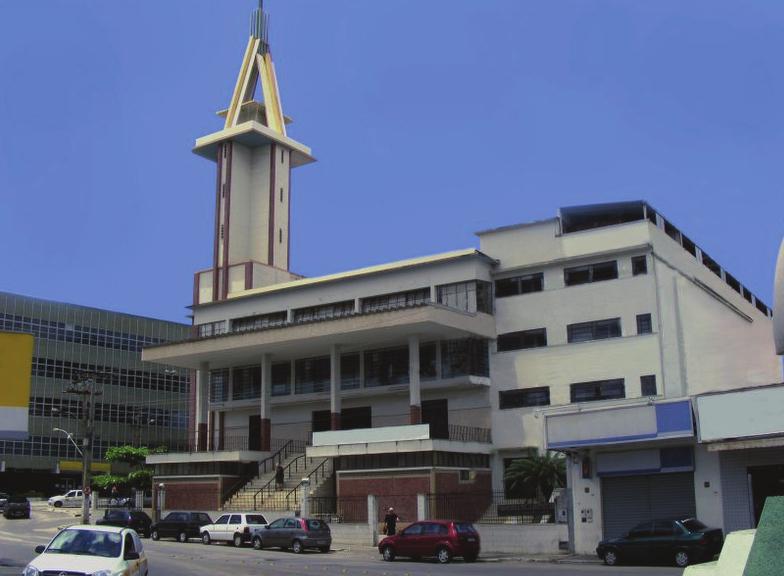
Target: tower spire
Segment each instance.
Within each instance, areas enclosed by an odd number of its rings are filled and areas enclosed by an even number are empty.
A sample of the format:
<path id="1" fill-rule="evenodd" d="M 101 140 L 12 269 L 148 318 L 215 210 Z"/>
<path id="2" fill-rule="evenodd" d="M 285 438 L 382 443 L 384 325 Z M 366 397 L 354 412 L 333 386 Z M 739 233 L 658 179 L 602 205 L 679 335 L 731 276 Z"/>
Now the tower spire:
<path id="1" fill-rule="evenodd" d="M 253 103 L 257 82 L 261 85 L 264 107 L 264 113 L 261 118 L 261 123 L 285 137 L 286 131 L 274 66 L 270 52 L 268 39 L 269 17 L 263 10 L 263 2 L 259 0 L 259 7 L 253 10 L 250 21 L 250 34 L 243 61 L 226 118 L 224 128 L 228 129 L 235 126 L 243 120 L 241 112 L 246 103 Z"/>

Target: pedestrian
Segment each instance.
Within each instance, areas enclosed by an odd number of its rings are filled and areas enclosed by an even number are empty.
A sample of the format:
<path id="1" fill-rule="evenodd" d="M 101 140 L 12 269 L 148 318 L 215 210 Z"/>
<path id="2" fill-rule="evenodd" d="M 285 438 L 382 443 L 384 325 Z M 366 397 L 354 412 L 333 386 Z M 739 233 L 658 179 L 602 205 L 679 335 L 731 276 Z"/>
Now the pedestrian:
<path id="1" fill-rule="evenodd" d="M 276 490 L 283 490 L 284 486 L 284 470 L 281 464 L 279 462 L 276 469 L 275 476 Z"/>
<path id="2" fill-rule="evenodd" d="M 384 518 L 384 535 L 391 536 L 396 534 L 396 524 L 399 518 L 395 512 L 393 507 L 389 507 L 387 513 Z"/>

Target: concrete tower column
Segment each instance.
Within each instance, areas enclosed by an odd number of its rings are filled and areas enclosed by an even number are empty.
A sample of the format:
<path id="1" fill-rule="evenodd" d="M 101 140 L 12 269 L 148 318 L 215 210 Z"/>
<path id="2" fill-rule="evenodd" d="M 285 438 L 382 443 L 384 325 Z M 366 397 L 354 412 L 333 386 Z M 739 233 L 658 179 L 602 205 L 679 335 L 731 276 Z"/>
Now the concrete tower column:
<path id="1" fill-rule="evenodd" d="M 260 450 L 266 452 L 271 451 L 271 421 L 270 417 L 271 411 L 271 392 L 272 380 L 271 369 L 272 363 L 270 354 L 263 354 L 261 361 L 260 421 Z"/>
<path id="2" fill-rule="evenodd" d="M 413 335 L 408 337 L 409 365 L 409 380 L 410 402 L 410 414 L 409 423 L 413 425 L 421 423 L 421 393 L 420 372 L 419 335 Z"/>
<path id="3" fill-rule="evenodd" d="M 206 362 L 201 362 L 196 374 L 196 398 L 195 417 L 196 421 L 195 432 L 195 445 L 197 451 L 204 451 L 207 449 L 208 421 L 209 379 L 209 364 Z"/>
<path id="4" fill-rule="evenodd" d="M 331 421 L 331 430 L 340 430 L 341 426 L 341 398 L 340 394 L 341 382 L 340 346 L 334 343 L 330 348 L 330 372 L 331 376 L 330 385 L 330 399 Z"/>

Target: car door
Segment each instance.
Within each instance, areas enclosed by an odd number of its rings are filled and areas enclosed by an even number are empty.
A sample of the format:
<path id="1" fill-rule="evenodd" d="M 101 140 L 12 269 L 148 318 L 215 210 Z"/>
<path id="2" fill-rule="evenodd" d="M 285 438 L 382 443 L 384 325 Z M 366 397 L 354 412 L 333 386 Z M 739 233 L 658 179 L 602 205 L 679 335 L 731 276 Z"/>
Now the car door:
<path id="1" fill-rule="evenodd" d="M 421 535 L 418 539 L 418 543 L 415 547 L 418 551 L 417 556 L 434 556 L 436 553 L 436 547 L 441 538 L 439 532 L 440 524 L 428 522 L 422 525 L 422 531 Z"/>
<path id="2" fill-rule="evenodd" d="M 63 506 L 68 507 L 74 506 L 75 504 L 76 490 L 71 490 L 64 495 L 63 502 Z"/>
<path id="3" fill-rule="evenodd" d="M 228 541 L 232 540 L 235 533 L 242 531 L 243 517 L 241 514 L 232 514 L 227 525 L 225 530 L 223 539 Z"/>
<path id="4" fill-rule="evenodd" d="M 210 538 L 217 541 L 221 541 L 225 539 L 226 530 L 230 517 L 229 513 L 221 516 L 216 520 L 214 524 L 209 527 Z"/>
<path id="5" fill-rule="evenodd" d="M 422 535 L 423 523 L 414 523 L 406 528 L 405 530 L 401 531 L 397 541 L 397 554 L 403 556 L 421 556 L 421 544 L 419 541 Z"/>
<path id="6" fill-rule="evenodd" d="M 293 518 L 287 518 L 284 525 L 283 529 L 281 531 L 281 541 L 283 546 L 288 547 L 290 546 L 296 534 L 300 528 L 299 519 Z"/>
<path id="7" fill-rule="evenodd" d="M 286 519 L 283 517 L 272 522 L 267 529 L 265 529 L 261 532 L 262 542 L 264 546 L 277 547 L 282 545 L 281 533 L 283 532 Z"/>
<path id="8" fill-rule="evenodd" d="M 140 553 L 140 547 L 137 548 L 136 542 L 131 533 L 127 531 L 124 536 L 124 542 L 123 553 L 125 565 L 126 567 L 124 573 L 130 576 L 143 576 L 140 569 L 141 559 L 125 559 L 128 553 Z"/>
<path id="9" fill-rule="evenodd" d="M 681 531 L 679 527 L 672 521 L 668 521 L 656 520 L 654 524 L 651 538 L 650 559 L 658 563 L 671 561 L 674 556 L 674 549 L 677 536 Z"/>
<path id="10" fill-rule="evenodd" d="M 634 527 L 629 533 L 625 544 L 622 550 L 622 556 L 625 561 L 640 563 L 645 563 L 650 561 L 651 557 L 651 539 L 653 526 L 653 522 L 644 522 Z"/>

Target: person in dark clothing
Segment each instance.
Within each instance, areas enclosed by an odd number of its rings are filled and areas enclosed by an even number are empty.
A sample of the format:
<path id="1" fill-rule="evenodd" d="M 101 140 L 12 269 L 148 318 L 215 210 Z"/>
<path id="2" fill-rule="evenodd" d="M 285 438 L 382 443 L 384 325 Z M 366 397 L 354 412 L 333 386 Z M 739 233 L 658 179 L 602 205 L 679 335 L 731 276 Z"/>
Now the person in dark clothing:
<path id="1" fill-rule="evenodd" d="M 276 469 L 275 476 L 276 490 L 283 490 L 284 486 L 284 470 L 281 464 L 279 463 Z"/>
<path id="2" fill-rule="evenodd" d="M 385 529 L 384 530 L 385 535 L 391 536 L 396 534 L 396 524 L 399 518 L 395 512 L 393 507 L 390 507 L 387 512 L 384 518 Z"/>

